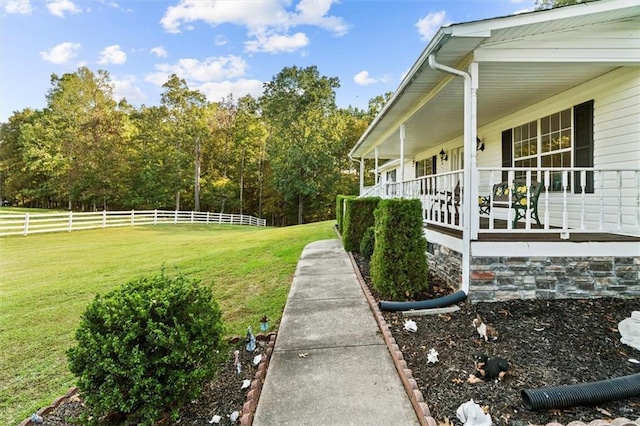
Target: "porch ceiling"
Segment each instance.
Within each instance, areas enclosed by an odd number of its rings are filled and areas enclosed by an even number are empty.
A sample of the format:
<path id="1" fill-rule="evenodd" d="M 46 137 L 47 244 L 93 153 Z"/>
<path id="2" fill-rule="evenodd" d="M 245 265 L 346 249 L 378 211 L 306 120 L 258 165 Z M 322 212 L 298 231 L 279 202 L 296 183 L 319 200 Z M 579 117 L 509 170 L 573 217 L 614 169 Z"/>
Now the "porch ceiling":
<path id="1" fill-rule="evenodd" d="M 502 117 L 613 70 L 616 66 L 597 64 L 590 65 L 570 63 L 559 64 L 539 63 L 483 63 L 479 65 L 480 83 L 477 94 L 478 128 Z M 410 158 L 427 149 L 463 134 L 463 78 L 456 78 L 439 91 L 411 115 L 405 123 L 405 157 Z M 403 100 L 385 118 L 392 122 L 407 116 L 415 107 L 411 100 L 419 101 L 428 89 L 427 85 L 416 82 L 405 89 Z M 398 126 L 384 135 L 385 126 L 381 126 L 370 133 L 370 138 L 380 137 L 379 158 L 384 159 L 397 158 L 400 138 Z M 373 158 L 375 153 L 371 152 L 365 158 Z"/>
<path id="2" fill-rule="evenodd" d="M 640 65 L 640 43 L 637 30 L 640 19 L 640 6 L 631 6 L 622 0 L 604 0 L 589 4 L 589 8 L 578 5 L 553 10 L 453 25 L 441 28 L 411 69 L 390 101 L 349 154 L 355 157 L 374 158 L 377 146 L 380 160 L 398 158 L 400 140 L 399 127 L 405 123 L 405 157 L 410 158 L 430 148 L 463 134 L 463 80 L 438 70 L 431 69 L 427 63 L 428 56 L 435 53 L 438 63 L 464 70 L 472 60 L 479 64 L 479 86 L 477 96 L 477 126 L 480 127 L 535 103 L 572 88 L 624 65 Z"/>

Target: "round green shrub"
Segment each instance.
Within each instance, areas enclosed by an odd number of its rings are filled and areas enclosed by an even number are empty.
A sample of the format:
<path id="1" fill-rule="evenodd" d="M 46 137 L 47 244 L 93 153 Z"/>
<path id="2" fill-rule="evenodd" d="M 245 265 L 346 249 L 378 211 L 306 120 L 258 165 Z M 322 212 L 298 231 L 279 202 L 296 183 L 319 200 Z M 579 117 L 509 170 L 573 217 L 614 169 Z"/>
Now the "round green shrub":
<path id="1" fill-rule="evenodd" d="M 175 417 L 181 407 L 200 394 L 203 384 L 214 375 L 218 363 L 223 327 L 220 310 L 209 289 L 182 275 L 171 277 L 162 272 L 159 276 L 137 279 L 103 296 L 97 295 L 83 315 L 76 333 L 77 346 L 67 352 L 71 372 L 77 377 L 77 385 L 87 404 L 95 416 L 115 416 L 124 423 L 152 424 L 161 417 L 170 414 Z"/>
<path id="2" fill-rule="evenodd" d="M 365 231 L 362 239 L 360 245 L 360 253 L 365 259 L 370 260 L 372 256 L 374 250 L 375 236 L 375 227 L 368 227 Z"/>

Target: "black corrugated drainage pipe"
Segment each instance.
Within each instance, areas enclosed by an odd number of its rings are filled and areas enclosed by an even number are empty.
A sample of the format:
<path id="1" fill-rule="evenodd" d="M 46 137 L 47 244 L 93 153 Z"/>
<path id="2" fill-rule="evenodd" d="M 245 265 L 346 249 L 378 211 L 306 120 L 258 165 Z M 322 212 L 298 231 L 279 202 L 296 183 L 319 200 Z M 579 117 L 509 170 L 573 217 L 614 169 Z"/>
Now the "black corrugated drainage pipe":
<path id="1" fill-rule="evenodd" d="M 536 389 L 527 389 L 520 391 L 525 407 L 530 410 L 560 408 L 577 406 L 592 405 L 617 400 L 640 396 L 640 373 L 596 382 L 594 382 Z"/>
<path id="2" fill-rule="evenodd" d="M 378 304 L 380 310 L 385 311 L 406 311 L 418 309 L 430 309 L 450 306 L 463 300 L 467 297 L 466 293 L 461 290 L 457 292 L 446 296 L 433 299 L 419 301 L 407 302 L 379 301 Z"/>

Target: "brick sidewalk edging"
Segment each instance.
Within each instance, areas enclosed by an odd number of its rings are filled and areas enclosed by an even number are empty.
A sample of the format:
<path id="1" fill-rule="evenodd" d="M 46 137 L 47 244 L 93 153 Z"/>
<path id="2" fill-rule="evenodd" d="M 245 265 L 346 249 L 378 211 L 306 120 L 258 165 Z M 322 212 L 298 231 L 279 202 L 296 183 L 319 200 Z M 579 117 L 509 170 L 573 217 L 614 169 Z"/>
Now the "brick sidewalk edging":
<path id="1" fill-rule="evenodd" d="M 261 391 L 267 374 L 269 362 L 271 358 L 277 336 L 277 332 L 272 332 L 267 335 L 269 340 L 263 357 L 262 358 L 253 379 L 246 397 L 246 401 L 242 408 L 242 415 L 239 423 L 243 426 L 251 426 L 253 422 L 254 417 Z"/>
<path id="2" fill-rule="evenodd" d="M 63 403 L 77 395 L 78 395 L 78 391 L 77 387 L 71 387 L 64 396 L 61 396 L 57 398 L 48 406 L 40 408 L 36 413 L 39 416 L 44 416 L 49 413 L 56 409 L 59 405 Z M 21 422 L 19 426 L 35 426 L 36 424 L 32 422 L 31 417 L 29 417 Z"/>

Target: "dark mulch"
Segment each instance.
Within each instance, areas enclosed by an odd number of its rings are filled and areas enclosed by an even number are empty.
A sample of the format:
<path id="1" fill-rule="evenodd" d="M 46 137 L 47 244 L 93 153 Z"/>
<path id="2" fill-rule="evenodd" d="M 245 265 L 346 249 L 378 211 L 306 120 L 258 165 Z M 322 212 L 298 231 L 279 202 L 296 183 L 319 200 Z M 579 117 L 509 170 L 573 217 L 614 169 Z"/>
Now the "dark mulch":
<path id="1" fill-rule="evenodd" d="M 200 397 L 189 404 L 182 410 L 180 418 L 172 424 L 187 425 L 209 425 L 214 415 L 222 416 L 219 425 L 232 425 L 228 416 L 235 411 L 241 412 L 249 388 L 241 389 L 243 380 L 252 380 L 256 372 L 257 367 L 252 364 L 254 356 L 264 352 L 264 342 L 260 342 L 255 352 L 249 353 L 244 348 L 244 344 L 242 342 L 229 349 L 227 359 L 219 365 L 219 370 L 214 380 L 206 384 Z M 43 417 L 43 426 L 76 425 L 86 423 L 87 409 L 78 398 L 73 398 L 61 404 L 52 412 Z M 242 368 L 240 375 L 234 366 L 234 353 L 236 349 L 240 351 L 239 356 Z M 99 425 L 111 425 L 115 422 L 101 421 Z M 163 424 L 171 424 L 169 421 Z"/>
<path id="2" fill-rule="evenodd" d="M 517 425 L 544 424 L 555 421 L 564 424 L 578 420 L 587 423 L 595 419 L 613 419 L 622 416 L 634 421 L 640 417 L 640 398 L 604 403 L 591 407 L 576 407 L 536 411 L 528 411 L 522 403 L 521 390 L 605 380 L 640 372 L 640 365 L 632 363 L 628 359 L 640 359 L 640 351 L 621 343 L 617 324 L 640 308 L 640 298 L 628 299 L 601 298 L 584 300 L 570 299 L 513 300 L 472 304 L 467 302 L 458 303 L 460 310 L 454 313 L 416 317 L 404 317 L 399 313 L 382 313 L 385 318 L 422 393 L 433 417 L 442 422 L 448 417 L 453 424 L 461 424 L 456 417 L 456 411 L 460 404 L 472 399 L 482 406 L 487 406 L 495 425 Z M 467 383 L 468 375 L 474 371 L 472 354 L 478 350 L 490 356 L 506 358 L 510 365 L 508 373 L 502 382 Z M 477 313 L 487 322 L 495 327 L 499 334 L 497 341 L 484 342 L 471 324 Z M 424 295 L 424 299 L 441 296 L 453 291 L 432 275 L 431 280 L 432 290 Z M 361 259 L 356 259 L 366 283 L 371 287 L 367 264 Z M 439 352 L 439 363 L 427 363 L 427 354 L 432 347 Z M 418 332 L 404 331 L 404 322 L 412 318 L 417 324 Z"/>

